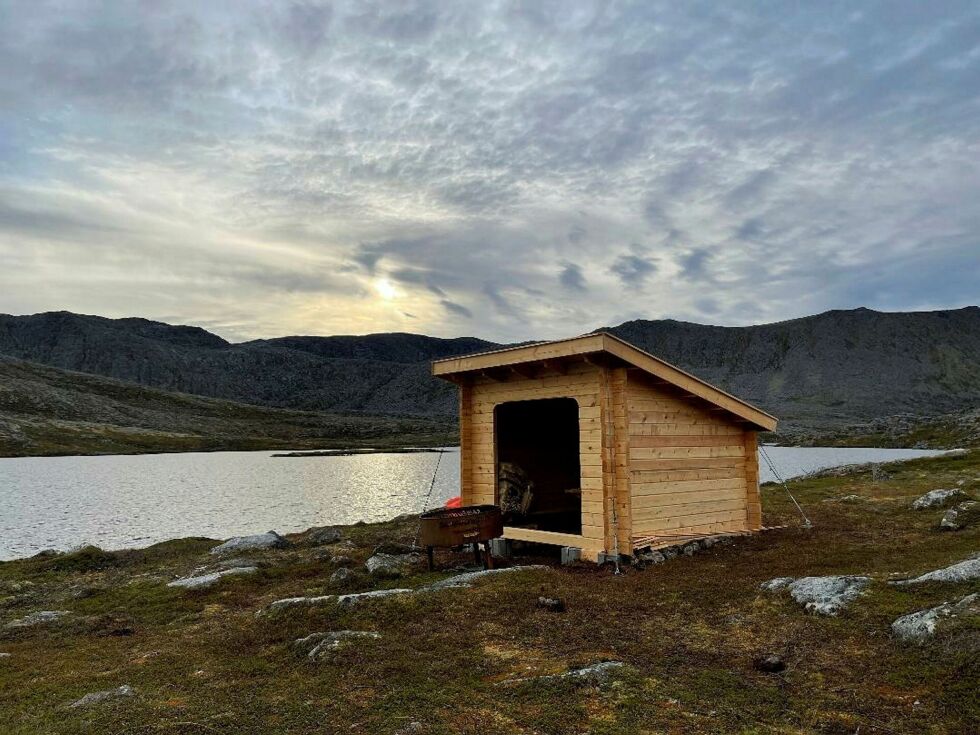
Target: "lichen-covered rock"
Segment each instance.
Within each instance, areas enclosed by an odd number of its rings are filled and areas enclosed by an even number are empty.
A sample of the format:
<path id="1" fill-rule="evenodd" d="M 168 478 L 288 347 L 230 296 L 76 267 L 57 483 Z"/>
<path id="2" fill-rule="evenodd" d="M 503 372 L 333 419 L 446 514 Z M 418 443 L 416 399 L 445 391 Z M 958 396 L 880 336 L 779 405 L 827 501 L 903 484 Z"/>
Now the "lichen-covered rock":
<path id="1" fill-rule="evenodd" d="M 369 600 L 414 593 L 415 590 L 404 588 L 394 588 L 392 589 L 387 589 L 341 595 L 337 597 L 337 604 L 342 607 L 348 607 Z"/>
<path id="2" fill-rule="evenodd" d="M 287 540 L 274 531 L 265 532 L 267 533 L 232 538 L 210 550 L 211 555 L 221 555 L 240 552 L 244 550 L 285 548 L 290 545 Z"/>
<path id="3" fill-rule="evenodd" d="M 458 587 L 470 587 L 474 582 L 487 577 L 523 571 L 548 569 L 543 565 L 525 565 L 498 569 L 484 570 L 460 574 L 431 584 L 425 589 L 435 590 Z"/>
<path id="4" fill-rule="evenodd" d="M 821 577 L 805 577 L 797 579 L 787 578 L 777 578 L 761 584 L 762 589 L 769 591 L 787 589 L 794 600 L 805 607 L 807 611 L 825 615 L 835 616 L 851 602 L 862 594 L 871 581 L 869 577 L 859 576 L 836 575 Z"/>
<path id="5" fill-rule="evenodd" d="M 354 576 L 352 571 L 346 567 L 341 567 L 332 573 L 329 579 L 330 584 L 340 584 L 344 583 Z"/>
<path id="6" fill-rule="evenodd" d="M 53 623 L 58 621 L 62 618 L 71 614 L 71 611 L 59 610 L 52 611 L 41 611 L 35 612 L 16 620 L 7 623 L 5 627 L 9 629 L 24 628 Z"/>
<path id="7" fill-rule="evenodd" d="M 980 504 L 976 501 L 966 501 L 946 511 L 941 520 L 939 526 L 941 530 L 958 531 L 974 525 L 980 520 Z"/>
<path id="8" fill-rule="evenodd" d="M 938 629 L 966 613 L 975 615 L 980 614 L 980 594 L 974 593 L 963 598 L 957 602 L 945 602 L 938 606 L 928 609 L 919 611 L 900 617 L 893 622 L 891 628 L 896 637 L 907 642 L 922 642 L 932 637 Z"/>
<path id="9" fill-rule="evenodd" d="M 211 573 L 202 575 L 183 578 L 172 581 L 167 584 L 168 587 L 172 587 L 190 589 L 202 589 L 207 588 L 215 584 L 223 578 L 227 576 L 247 574 L 254 574 L 259 570 L 255 567 L 238 567 L 234 567 Z"/>
<path id="10" fill-rule="evenodd" d="M 319 632 L 311 634 L 294 642 L 294 648 L 301 653 L 305 654 L 310 660 L 320 660 L 332 656 L 352 644 L 359 639 L 381 639 L 380 634 L 372 631 L 340 630 L 342 631 Z"/>
<path id="11" fill-rule="evenodd" d="M 767 581 L 760 584 L 760 589 L 767 591 L 774 591 L 785 588 L 795 580 L 791 577 L 779 577 Z"/>
<path id="12" fill-rule="evenodd" d="M 931 491 L 919 497 L 913 502 L 911 507 L 916 510 L 921 510 L 930 508 L 943 506 L 962 497 L 966 497 L 963 491 L 955 489 L 939 489 Z"/>
<path id="13" fill-rule="evenodd" d="M 930 582 L 947 582 L 956 583 L 980 579 L 980 554 L 971 558 L 938 570 L 933 571 L 911 579 L 894 581 L 889 584 L 895 585 L 912 585 Z"/>
<path id="14" fill-rule="evenodd" d="M 598 685 L 606 684 L 612 677 L 616 673 L 623 669 L 626 665 L 621 661 L 607 661 L 584 667 L 577 668 L 558 674 L 507 680 L 500 682 L 500 686 L 511 686 L 534 682 L 571 681 L 581 684 Z"/>
<path id="15" fill-rule="evenodd" d="M 257 615 L 262 616 L 277 613 L 291 608 L 304 607 L 315 607 L 335 603 L 337 599 L 337 595 L 325 595 L 321 596 L 317 596 L 286 598 L 275 601 L 269 604 L 267 608 L 258 611 Z"/>
<path id="16" fill-rule="evenodd" d="M 113 700 L 129 698 L 135 696 L 135 691 L 128 685 L 123 685 L 115 689 L 89 693 L 68 705 L 71 708 L 83 708 Z"/>
<path id="17" fill-rule="evenodd" d="M 400 554 L 376 553 L 366 561 L 365 567 L 372 576 L 391 578 L 403 576 L 409 572 L 412 566 L 418 563 L 421 558 L 419 554 L 415 553 Z"/>

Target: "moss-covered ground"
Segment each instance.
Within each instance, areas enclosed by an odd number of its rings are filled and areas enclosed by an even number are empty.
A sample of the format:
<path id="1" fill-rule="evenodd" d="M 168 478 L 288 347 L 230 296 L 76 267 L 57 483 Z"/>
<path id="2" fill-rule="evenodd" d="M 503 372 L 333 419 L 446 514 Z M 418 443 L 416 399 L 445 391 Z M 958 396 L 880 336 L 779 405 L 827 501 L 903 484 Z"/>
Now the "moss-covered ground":
<path id="1" fill-rule="evenodd" d="M 344 544 L 314 549 L 298 534 L 291 549 L 247 554 L 262 567 L 256 575 L 226 578 L 213 588 L 197 592 L 168 588 L 165 581 L 212 562 L 209 539 L 183 539 L 136 551 L 105 553 L 90 548 L 68 555 L 0 563 L 0 625 L 38 609 L 70 610 L 63 622 L 30 629 L 0 631 L 0 707 L 0 731 L 7 735 L 46 733 L 480 733 L 848 733 L 972 733 L 980 721 L 980 621 L 972 620 L 922 646 L 897 642 L 888 627 L 897 616 L 978 590 L 976 583 L 895 587 L 885 584 L 891 575 L 923 573 L 980 552 L 980 530 L 936 531 L 941 510 L 911 511 L 909 501 L 929 489 L 959 486 L 980 493 L 980 451 L 889 466 L 885 477 L 864 473 L 791 482 L 791 487 L 816 523 L 811 531 L 802 530 L 781 487 L 763 487 L 765 523 L 789 526 L 646 568 L 626 568 L 621 576 L 591 565 L 500 575 L 472 587 L 378 600 L 348 609 L 330 605 L 259 618 L 255 612 L 277 598 L 426 584 L 469 558 L 440 555 L 441 572 L 429 573 L 421 565 L 406 578 L 381 582 L 359 572 L 340 589 L 327 581 L 336 567 L 328 557 L 347 555 L 358 569 L 378 542 L 412 539 L 414 520 L 346 527 Z M 861 573 L 875 578 L 869 592 L 835 619 L 809 615 L 784 595 L 761 592 L 758 585 L 771 577 Z M 381 639 L 359 641 L 331 659 L 313 663 L 292 651 L 291 641 L 312 632 L 344 629 L 378 631 Z M 533 681 L 533 677 L 603 660 L 623 660 L 628 666 L 603 686 L 578 685 L 568 680 Z M 136 697 L 84 709 L 65 708 L 82 694 L 124 685 L 135 688 Z M 755 658 L 771 652 L 784 657 L 786 671 L 766 674 L 754 667 Z M 562 597 L 568 610 L 554 613 L 535 606 L 539 594 Z M 514 687 L 499 684 L 512 678 L 532 678 Z"/>

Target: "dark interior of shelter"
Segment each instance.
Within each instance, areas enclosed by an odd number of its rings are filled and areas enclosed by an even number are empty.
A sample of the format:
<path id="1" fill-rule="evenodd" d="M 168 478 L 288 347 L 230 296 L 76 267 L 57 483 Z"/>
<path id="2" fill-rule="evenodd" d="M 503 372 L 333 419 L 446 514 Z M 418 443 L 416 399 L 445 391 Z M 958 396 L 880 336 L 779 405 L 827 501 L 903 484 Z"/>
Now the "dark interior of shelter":
<path id="1" fill-rule="evenodd" d="M 581 506 L 578 403 L 572 398 L 557 398 L 503 403 L 495 408 L 495 431 L 498 489 L 498 502 L 504 510 L 506 525 L 556 532 L 581 534 Z"/>

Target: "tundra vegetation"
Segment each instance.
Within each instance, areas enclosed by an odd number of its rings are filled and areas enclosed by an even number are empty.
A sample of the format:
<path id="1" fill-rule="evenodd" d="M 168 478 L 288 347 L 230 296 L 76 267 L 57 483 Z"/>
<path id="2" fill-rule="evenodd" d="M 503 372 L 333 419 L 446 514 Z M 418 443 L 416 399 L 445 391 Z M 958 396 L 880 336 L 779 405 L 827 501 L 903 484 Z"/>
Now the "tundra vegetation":
<path id="1" fill-rule="evenodd" d="M 971 559 L 980 549 L 978 526 L 941 531 L 942 507 L 913 510 L 912 501 L 936 488 L 958 488 L 975 498 L 980 492 L 980 451 L 790 482 L 815 524 L 804 531 L 782 487 L 763 486 L 765 523 L 781 528 L 663 561 L 625 568 L 622 576 L 589 564 L 561 567 L 543 552 L 515 557 L 510 563 L 548 566 L 469 580 L 470 586 L 434 586 L 471 561 L 468 554 L 439 553 L 440 570 L 429 572 L 421 559 L 409 559 L 397 576 L 371 575 L 364 564 L 376 552 L 397 556 L 413 538 L 417 522 L 410 517 L 383 523 L 288 535 L 286 548 L 251 548 L 234 555 L 208 553 L 219 541 L 192 537 L 137 550 L 110 552 L 90 548 L 0 564 L 0 655 L 0 707 L 4 733 L 324 733 L 771 733 L 967 733 L 980 721 L 980 619 L 969 597 L 980 585 L 969 573 L 952 580 L 890 585 Z M 869 578 L 833 615 L 809 611 L 790 594 L 790 580 L 836 576 Z M 171 580 L 249 566 L 255 571 L 220 576 L 207 585 L 174 587 Z M 415 591 L 339 605 L 329 596 L 397 588 Z M 950 604 L 904 628 L 892 628 L 896 619 Z M 316 604 L 272 606 L 277 599 L 327 597 Z M 8 628 L 41 610 L 64 614 Z"/>

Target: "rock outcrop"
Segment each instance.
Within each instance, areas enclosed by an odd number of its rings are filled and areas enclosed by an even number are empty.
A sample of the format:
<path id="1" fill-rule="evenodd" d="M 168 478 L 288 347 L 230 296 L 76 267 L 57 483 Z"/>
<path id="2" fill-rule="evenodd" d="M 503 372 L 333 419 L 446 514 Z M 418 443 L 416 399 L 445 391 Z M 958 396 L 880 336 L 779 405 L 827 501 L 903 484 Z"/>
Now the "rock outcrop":
<path id="1" fill-rule="evenodd" d="M 923 642 L 935 635 L 940 629 L 955 621 L 963 614 L 980 615 L 980 594 L 974 593 L 963 598 L 956 602 L 945 602 L 935 607 L 919 611 L 900 617 L 893 622 L 891 628 L 896 637 L 907 642 Z"/>
<path id="2" fill-rule="evenodd" d="M 980 554 L 971 558 L 944 568 L 929 572 L 911 579 L 893 581 L 889 583 L 898 586 L 907 585 L 915 585 L 930 582 L 947 582 L 956 583 L 980 579 Z"/>
<path id="3" fill-rule="evenodd" d="M 949 503 L 966 497 L 966 494 L 961 490 L 954 488 L 950 489 L 937 489 L 926 493 L 915 500 L 910 506 L 916 510 L 922 510 L 937 507 L 942 507 Z"/>
<path id="4" fill-rule="evenodd" d="M 865 576 L 857 576 L 837 575 L 837 576 L 790 578 L 777 578 L 761 584 L 761 588 L 768 591 L 788 590 L 793 599 L 808 611 L 823 615 L 836 616 L 853 601 L 863 594 L 871 579 Z"/>
<path id="5" fill-rule="evenodd" d="M 169 582 L 166 586 L 189 589 L 202 589 L 207 588 L 215 584 L 223 578 L 229 576 L 248 574 L 253 574 L 258 571 L 257 567 L 251 566 L 245 566 L 241 567 L 234 567 L 219 571 L 207 574 L 182 578 Z"/>
<path id="6" fill-rule="evenodd" d="M 265 533 L 232 538 L 210 550 L 211 555 L 222 555 L 236 553 L 249 550 L 278 549 L 290 546 L 287 540 L 274 531 L 269 531 Z"/>
<path id="7" fill-rule="evenodd" d="M 48 624 L 56 622 L 66 616 L 71 615 L 71 611 L 61 610 L 55 610 L 51 611 L 41 611 L 35 612 L 16 620 L 7 623 L 5 627 L 11 629 L 25 628 Z"/>
<path id="8" fill-rule="evenodd" d="M 939 526 L 940 530 L 953 531 L 958 531 L 976 525 L 980 518 L 980 503 L 971 500 L 961 503 L 954 507 L 947 510 L 940 521 Z"/>
<path id="9" fill-rule="evenodd" d="M 123 685 L 115 689 L 89 693 L 77 700 L 69 704 L 68 707 L 73 709 L 80 708 L 85 708 L 115 700 L 130 698 L 135 696 L 135 692 L 133 688 L 128 685 Z"/>

